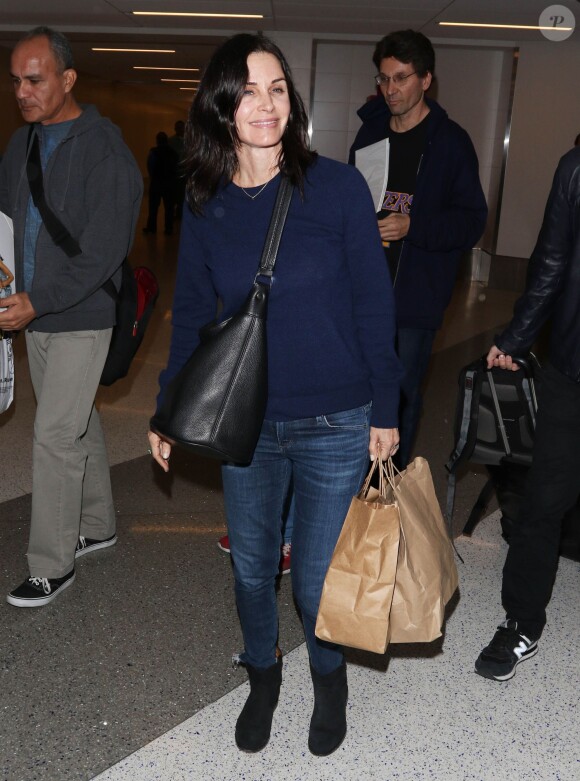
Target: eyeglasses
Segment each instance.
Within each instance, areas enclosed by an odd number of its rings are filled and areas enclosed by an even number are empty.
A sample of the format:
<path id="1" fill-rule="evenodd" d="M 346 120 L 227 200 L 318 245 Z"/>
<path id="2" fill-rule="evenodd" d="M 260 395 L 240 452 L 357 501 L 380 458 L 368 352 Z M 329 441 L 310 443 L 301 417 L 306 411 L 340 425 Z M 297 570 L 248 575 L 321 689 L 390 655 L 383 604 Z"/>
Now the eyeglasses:
<path id="1" fill-rule="evenodd" d="M 404 84 L 407 79 L 411 76 L 416 74 L 418 72 L 412 72 L 405 75 L 399 74 L 395 74 L 392 76 L 386 76 L 383 74 L 378 74 L 374 77 L 376 85 L 380 87 L 384 86 L 388 86 L 391 81 L 396 86 Z"/>

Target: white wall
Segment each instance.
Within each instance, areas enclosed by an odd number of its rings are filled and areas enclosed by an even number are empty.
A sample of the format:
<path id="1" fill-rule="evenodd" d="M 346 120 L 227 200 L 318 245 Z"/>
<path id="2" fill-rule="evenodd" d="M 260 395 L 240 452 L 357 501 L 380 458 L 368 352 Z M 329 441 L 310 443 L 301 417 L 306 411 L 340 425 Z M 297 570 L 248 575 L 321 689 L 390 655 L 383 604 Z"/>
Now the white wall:
<path id="1" fill-rule="evenodd" d="M 541 223 L 546 200 L 558 159 L 573 146 L 574 139 L 580 131 L 580 97 L 577 84 L 580 71 L 580 42 L 540 42 L 521 45 L 517 73 L 510 139 L 497 248 L 498 254 L 519 257 L 528 257 L 533 249 Z"/>
<path id="2" fill-rule="evenodd" d="M 489 215 L 485 232 L 478 245 L 493 253 L 498 218 L 497 211 L 504 147 L 505 130 L 508 120 L 510 88 L 514 54 L 514 49 L 457 47 L 438 47 L 436 49 L 436 99 L 454 121 L 458 122 L 469 134 L 478 156 L 481 182 L 488 205 Z"/>
<path id="3" fill-rule="evenodd" d="M 361 123 L 356 113 L 368 96 L 375 92 L 374 77 L 376 70 L 371 60 L 375 42 L 357 42 L 319 41 L 315 42 L 314 53 L 314 87 L 311 111 L 312 117 L 312 145 L 320 154 L 346 162 L 351 144 Z"/>
<path id="4" fill-rule="evenodd" d="M 310 109 L 310 99 L 313 50 L 313 36 L 308 33 L 265 32 L 281 49 L 290 66 L 295 85 L 304 102 L 307 113 Z"/>

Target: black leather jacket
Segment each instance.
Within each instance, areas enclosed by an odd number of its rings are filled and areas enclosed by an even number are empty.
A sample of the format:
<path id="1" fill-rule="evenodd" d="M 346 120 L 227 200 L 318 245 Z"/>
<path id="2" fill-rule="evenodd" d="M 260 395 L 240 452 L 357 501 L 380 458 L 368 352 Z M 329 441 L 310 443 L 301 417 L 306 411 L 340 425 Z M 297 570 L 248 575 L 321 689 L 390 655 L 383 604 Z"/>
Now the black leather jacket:
<path id="1" fill-rule="evenodd" d="M 537 243 L 529 262 L 525 292 L 516 303 L 512 320 L 506 329 L 496 340 L 496 344 L 505 354 L 519 356 L 526 355 L 545 322 L 551 316 L 550 360 L 554 367 L 574 381 L 580 382 L 580 148 L 575 148 L 561 158 L 554 177 Z"/>

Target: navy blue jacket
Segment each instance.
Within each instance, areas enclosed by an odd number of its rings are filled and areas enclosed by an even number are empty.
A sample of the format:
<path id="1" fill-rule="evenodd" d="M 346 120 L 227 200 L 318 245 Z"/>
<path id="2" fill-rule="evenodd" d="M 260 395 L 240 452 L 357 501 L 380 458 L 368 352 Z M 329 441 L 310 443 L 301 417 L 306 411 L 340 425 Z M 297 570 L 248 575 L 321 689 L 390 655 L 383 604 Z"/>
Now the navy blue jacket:
<path id="1" fill-rule="evenodd" d="M 472 248 L 484 232 L 487 215 L 487 206 L 479 178 L 477 156 L 467 132 L 449 118 L 446 112 L 434 101 L 426 99 L 430 110 L 425 148 L 419 166 L 411 213 L 410 230 L 404 241 L 394 284 L 397 320 L 398 327 L 437 329 L 441 324 L 445 308 L 449 303 L 462 253 Z M 387 135 L 391 113 L 381 95 L 364 105 L 357 113 L 363 122 L 350 151 L 349 162 L 353 164 L 355 151 L 384 139 Z"/>

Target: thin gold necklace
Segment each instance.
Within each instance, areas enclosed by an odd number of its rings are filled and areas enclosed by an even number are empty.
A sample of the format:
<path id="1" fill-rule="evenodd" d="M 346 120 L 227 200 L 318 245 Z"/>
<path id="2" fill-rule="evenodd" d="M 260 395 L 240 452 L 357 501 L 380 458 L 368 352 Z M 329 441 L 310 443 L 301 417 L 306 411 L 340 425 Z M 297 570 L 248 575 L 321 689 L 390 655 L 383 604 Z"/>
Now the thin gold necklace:
<path id="1" fill-rule="evenodd" d="M 240 189 L 243 191 L 246 196 L 252 200 L 255 200 L 264 190 L 268 185 L 270 183 L 271 179 L 270 179 L 260 188 L 258 192 L 253 195 L 249 194 L 246 189 L 240 186 Z"/>

